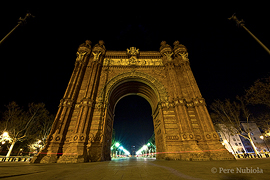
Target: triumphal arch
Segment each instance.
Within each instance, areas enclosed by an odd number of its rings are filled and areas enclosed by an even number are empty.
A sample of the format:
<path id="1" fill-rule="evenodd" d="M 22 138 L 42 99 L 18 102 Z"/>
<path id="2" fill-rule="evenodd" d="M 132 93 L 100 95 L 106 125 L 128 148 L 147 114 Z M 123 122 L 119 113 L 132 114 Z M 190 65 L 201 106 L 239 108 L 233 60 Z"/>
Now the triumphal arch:
<path id="1" fill-rule="evenodd" d="M 210 117 L 204 100 L 201 94 L 192 72 L 186 47 L 175 40 L 173 48 L 164 41 L 161 44 L 159 51 L 141 51 L 135 47 L 131 47 L 124 51 L 112 51 L 106 50 L 103 40 L 91 47 L 91 42 L 88 40 L 79 46 L 75 63 L 75 67 L 63 98 L 60 102 L 59 109 L 53 124 L 45 146 L 39 154 L 32 159 L 32 163 L 73 163 L 110 160 L 110 150 L 114 117 L 114 110 L 118 101 L 125 96 L 130 95 L 137 95 L 146 99 L 151 104 L 157 154 L 157 159 L 166 159 L 196 161 L 209 160 L 228 160 L 234 158 L 221 144 Z"/>

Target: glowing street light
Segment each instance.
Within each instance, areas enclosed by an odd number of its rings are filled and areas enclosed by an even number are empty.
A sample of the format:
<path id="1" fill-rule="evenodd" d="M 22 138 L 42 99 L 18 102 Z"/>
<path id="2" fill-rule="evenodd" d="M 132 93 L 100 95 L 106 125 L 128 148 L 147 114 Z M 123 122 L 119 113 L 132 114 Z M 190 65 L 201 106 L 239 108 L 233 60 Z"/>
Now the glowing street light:
<path id="1" fill-rule="evenodd" d="M 115 145 L 117 147 L 121 146 L 120 145 L 120 143 L 116 142 Z"/>
<path id="2" fill-rule="evenodd" d="M 115 155 L 117 158 L 117 153 L 118 151 L 120 156 L 122 152 L 122 155 L 130 155 L 130 152 L 125 149 L 119 142 L 116 142 L 115 144 L 111 146 L 111 150 L 114 151 L 115 151 Z"/>
<path id="3" fill-rule="evenodd" d="M 146 150 L 147 149 L 147 145 L 144 145 L 143 148 L 143 150 Z"/>
<path id="4" fill-rule="evenodd" d="M 223 140 L 222 145 L 228 144 L 228 141 L 227 140 Z"/>
<path id="5" fill-rule="evenodd" d="M 3 132 L 3 136 L 2 134 L 3 138 L 8 138 L 9 136 L 8 132 L 4 131 L 6 132 Z"/>
<path id="6" fill-rule="evenodd" d="M 12 142 L 12 139 L 10 137 L 8 132 L 6 131 L 5 130 L 1 136 L 0 134 L 0 142 L 2 142 L 2 144 L 5 144 L 6 141 L 11 142 Z"/>
<path id="7" fill-rule="evenodd" d="M 147 145 L 145 145 L 135 153 L 137 154 L 135 155 L 139 155 L 143 154 L 143 151 L 146 151 L 148 149 Z"/>

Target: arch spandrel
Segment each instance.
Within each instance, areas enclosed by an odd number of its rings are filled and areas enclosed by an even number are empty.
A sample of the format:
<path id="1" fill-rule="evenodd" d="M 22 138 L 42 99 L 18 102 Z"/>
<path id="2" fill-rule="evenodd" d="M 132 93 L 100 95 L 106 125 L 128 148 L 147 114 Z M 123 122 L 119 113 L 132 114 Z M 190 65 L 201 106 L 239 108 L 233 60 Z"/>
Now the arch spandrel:
<path id="1" fill-rule="evenodd" d="M 137 71 L 128 71 L 130 72 L 125 72 L 117 75 L 112 78 L 103 86 L 98 95 L 97 101 L 99 102 L 108 103 L 109 96 L 110 94 L 116 86 L 124 82 L 131 81 L 136 81 L 144 83 L 151 87 L 156 94 L 157 97 L 159 102 L 166 102 L 168 99 L 168 94 L 165 88 L 161 82 L 160 82 L 155 78 L 145 73 L 144 73 Z"/>

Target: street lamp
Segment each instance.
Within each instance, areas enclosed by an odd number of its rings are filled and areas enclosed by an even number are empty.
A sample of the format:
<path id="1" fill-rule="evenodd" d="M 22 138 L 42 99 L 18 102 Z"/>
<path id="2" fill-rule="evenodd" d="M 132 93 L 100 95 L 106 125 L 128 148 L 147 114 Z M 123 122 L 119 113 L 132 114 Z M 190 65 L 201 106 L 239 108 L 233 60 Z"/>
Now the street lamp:
<path id="1" fill-rule="evenodd" d="M 262 135 L 261 134 L 260 139 L 262 139 L 269 153 L 269 149 L 264 139 L 264 136 Z"/>
<path id="2" fill-rule="evenodd" d="M 3 132 L 3 138 L 8 138 L 9 136 L 8 132 L 4 131 L 6 132 Z"/>
<path id="3" fill-rule="evenodd" d="M 26 20 L 30 18 L 34 18 L 35 16 L 34 17 L 31 13 L 27 13 L 25 17 L 23 18 L 20 17 L 18 21 L 18 24 L 4 37 L 0 42 L 0 46 L 6 38 L 16 29 L 21 25 L 26 24 Z"/>
<path id="4" fill-rule="evenodd" d="M 1 136 L 0 134 L 0 142 L 1 140 L 2 144 L 5 144 L 6 141 L 11 142 L 12 140 L 10 137 L 8 132 L 6 131 L 5 130 Z"/>
<path id="5" fill-rule="evenodd" d="M 232 17 L 228 18 L 230 21 L 231 19 L 235 21 L 238 27 L 242 27 L 257 41 L 270 55 L 270 51 L 259 39 L 248 30 L 245 26 L 243 18 L 241 21 L 238 20 L 235 14 L 233 14 Z"/>
<path id="6" fill-rule="evenodd" d="M 144 145 L 143 148 L 143 150 L 146 150 L 147 149 L 147 145 Z"/>
<path id="7" fill-rule="evenodd" d="M 117 148 L 120 146 L 120 143 L 116 142 L 115 145 Z"/>
<path id="8" fill-rule="evenodd" d="M 113 158 L 114 154 L 115 152 L 115 157 L 117 157 L 117 152 L 118 148 L 120 145 L 121 144 L 117 142 L 113 144 L 110 149 L 111 149 L 112 156 Z"/>
<path id="9" fill-rule="evenodd" d="M 143 147 L 144 153 L 144 157 L 146 152 L 146 157 L 147 155 L 147 147 L 148 149 L 147 145 L 144 145 Z"/>

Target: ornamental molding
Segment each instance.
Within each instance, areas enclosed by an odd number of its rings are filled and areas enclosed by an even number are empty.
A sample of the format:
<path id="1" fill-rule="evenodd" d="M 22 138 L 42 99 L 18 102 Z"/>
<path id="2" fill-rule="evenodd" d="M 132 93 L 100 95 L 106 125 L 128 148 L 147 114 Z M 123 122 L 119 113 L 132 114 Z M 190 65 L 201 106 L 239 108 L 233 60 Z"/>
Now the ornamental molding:
<path id="1" fill-rule="evenodd" d="M 162 59 L 139 59 L 135 57 L 130 57 L 132 58 L 120 59 L 115 59 L 105 58 L 103 64 L 103 66 L 130 66 L 134 65 L 139 66 L 163 66 L 163 64 Z"/>
<path id="2" fill-rule="evenodd" d="M 141 72 L 135 71 L 128 71 L 130 72 L 125 72 L 118 75 L 110 79 L 102 88 L 97 98 L 97 102 L 103 102 L 104 99 L 105 105 L 108 101 L 108 100 L 110 93 L 115 86 L 122 81 L 126 80 L 127 79 L 135 79 L 144 83 L 148 85 L 153 89 L 157 96 L 159 101 L 164 102 L 162 101 L 167 101 L 168 97 L 167 91 L 166 90 L 164 86 L 158 80 L 151 76 L 147 74 Z"/>

